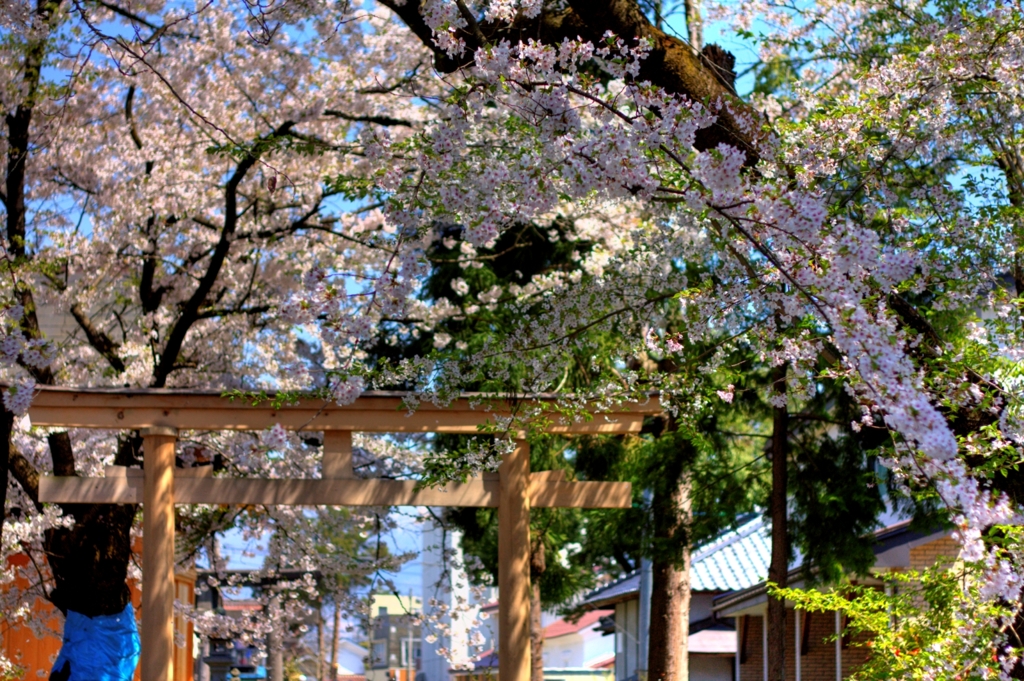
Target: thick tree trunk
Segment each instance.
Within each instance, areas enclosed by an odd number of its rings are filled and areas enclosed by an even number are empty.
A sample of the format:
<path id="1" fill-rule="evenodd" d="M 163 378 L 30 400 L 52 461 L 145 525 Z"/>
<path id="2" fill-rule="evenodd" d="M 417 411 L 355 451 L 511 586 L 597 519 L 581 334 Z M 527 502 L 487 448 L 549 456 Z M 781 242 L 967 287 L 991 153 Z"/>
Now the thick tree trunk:
<path id="1" fill-rule="evenodd" d="M 647 668 L 650 681 L 688 681 L 688 639 L 691 592 L 690 573 L 690 555 L 688 531 L 692 518 L 691 495 L 691 482 L 688 474 L 682 474 L 676 487 L 655 491 L 653 501 L 655 542 L 664 545 L 677 545 L 678 551 L 673 554 L 662 551 L 652 560 L 652 596 L 651 601 Z"/>
<path id="2" fill-rule="evenodd" d="M 1003 172 L 1007 187 L 1009 203 L 1017 209 L 1024 207 L 1024 156 L 1018 153 L 1012 146 L 989 143 L 992 148 L 1004 147 L 1004 152 L 996 156 L 996 162 Z M 1024 296 L 1024 226 L 1018 222 L 1012 225 L 1012 260 L 1010 266 L 1016 294 L 1019 298 Z"/>
<path id="3" fill-rule="evenodd" d="M 542 611 L 540 585 L 541 578 L 546 570 L 546 555 L 543 537 L 538 535 L 532 546 L 530 566 L 531 578 L 531 617 L 530 630 L 531 652 L 531 674 L 530 681 L 543 681 L 544 675 L 543 645 L 544 641 L 542 622 Z"/>
<path id="4" fill-rule="evenodd" d="M 768 579 L 781 587 L 787 587 L 788 560 L 787 529 L 787 497 L 788 411 L 786 405 L 773 407 L 772 468 L 772 483 L 770 505 L 772 524 L 772 551 Z M 767 607 L 768 681 L 785 681 L 785 662 L 786 616 L 784 600 L 769 597 Z M 776 394 L 785 396 L 787 367 L 783 364 L 772 371 L 773 389 Z"/>
<path id="5" fill-rule="evenodd" d="M 89 616 L 117 614 L 130 602 L 126 581 L 130 550 L 130 530 L 136 507 L 131 505 L 64 505 L 64 513 L 74 517 L 76 524 L 72 529 L 51 530 L 46 534 L 44 547 L 56 586 L 48 596 L 61 611 L 73 610 Z M 49 38 L 60 11 L 61 1 L 42 0 L 35 6 L 35 24 L 39 31 L 25 47 L 21 76 L 23 99 L 5 119 L 8 140 L 6 190 L 6 234 L 15 265 L 21 266 L 31 258 L 27 234 L 27 176 L 33 117 L 40 93 L 41 76 Z M 54 473 L 58 475 L 75 475 L 73 452 L 67 433 L 54 433 L 48 437 Z M 26 282 L 18 280 L 16 292 L 25 310 L 21 324 L 22 332 L 29 338 L 41 338 L 32 290 Z M 26 367 L 39 384 L 54 384 L 51 370 Z M 31 497 L 37 499 L 37 476 L 23 475 L 17 478 Z M 2 468 L 7 472 L 10 455 L 9 449 Z M 124 446 L 119 449 L 119 458 L 128 451 Z"/>
<path id="6" fill-rule="evenodd" d="M 269 681 L 284 681 L 283 668 L 283 635 L 281 617 L 281 593 L 274 593 L 269 600 L 269 612 L 271 620 L 271 630 L 267 637 L 267 668 Z"/>
<path id="7" fill-rule="evenodd" d="M 130 596 L 126 581 L 131 552 L 130 532 L 137 506 L 100 505 L 66 504 L 61 509 L 76 521 L 74 527 L 47 531 L 43 547 L 56 584 L 47 596 L 62 612 L 73 611 L 89 616 L 118 614 L 129 604 Z M 19 92 L 22 97 L 4 118 L 8 142 L 4 185 L 5 225 L 9 254 L 9 274 L 15 278 L 14 293 L 24 309 L 20 330 L 27 339 L 41 338 L 31 281 L 19 277 L 20 273 L 31 268 L 33 256 L 27 216 L 30 158 L 29 153 L 33 140 L 33 120 L 39 118 L 36 105 L 51 93 L 40 84 L 51 36 L 62 16 L 62 0 L 36 0 L 32 19 L 34 28 L 23 47 Z M 226 260 L 239 219 L 238 186 L 257 162 L 258 152 L 241 159 L 225 186 L 223 229 L 193 294 L 178 309 L 178 314 L 164 342 L 150 385 L 161 388 L 178 364 L 187 334 L 197 320 Z M 71 311 L 90 344 L 120 374 L 125 364 L 117 353 L 118 345 L 90 321 L 85 309 L 74 305 Z M 11 473 L 38 508 L 38 472 L 20 453 L 7 451 L 0 475 Z M 67 432 L 49 434 L 48 439 L 53 474 L 63 476 L 76 476 L 73 448 Z M 162 293 L 152 291 L 154 257 L 148 257 L 140 281 L 140 299 L 147 312 L 158 308 Z M 114 462 L 119 465 L 138 464 L 139 438 L 123 441 Z M 51 369 L 24 366 L 39 385 L 54 385 L 56 381 Z M 125 109 L 137 148 L 143 148 L 131 120 L 130 95 Z M 284 133 L 293 123 L 286 123 L 272 134 Z M 147 163 L 147 175 L 152 168 L 152 162 Z"/>
<path id="8" fill-rule="evenodd" d="M 49 598 L 62 612 L 75 611 L 90 617 L 118 614 L 130 603 L 130 592 L 126 581 L 131 549 L 130 531 L 136 510 L 136 505 L 110 505 L 80 505 L 69 510 L 76 520 L 74 528 L 50 530 L 45 535 L 45 548 L 56 586 L 49 594 Z"/>
<path id="9" fill-rule="evenodd" d="M 3 530 L 3 523 L 6 516 L 6 502 L 9 473 L 9 467 L 11 443 L 11 436 L 13 428 L 14 418 L 13 414 L 0 406 L 0 542 L 2 542 Z"/>
<path id="10" fill-rule="evenodd" d="M 62 506 L 65 513 L 76 518 L 74 527 L 51 530 L 46 533 L 44 547 L 56 586 L 49 594 L 49 599 L 63 612 L 71 610 L 91 617 L 118 614 L 130 603 L 130 593 L 127 583 L 127 571 L 132 552 L 130 532 L 137 509 L 137 505 L 96 505 L 70 504 Z M 128 465 L 136 461 L 141 450 L 141 437 L 133 436 L 121 440 L 115 459 L 116 465 Z M 55 443 L 51 441 L 51 450 Z"/>
<path id="11" fill-rule="evenodd" d="M 1010 204 L 1019 209 L 1024 208 L 1024 158 L 1011 147 L 1007 145 L 1003 154 L 996 156 L 997 164 L 1002 169 L 1007 186 Z M 1024 227 L 1018 219 L 1012 226 L 1012 238 L 1011 245 L 1013 249 L 1010 266 L 1010 273 L 1013 279 L 1016 294 L 1018 298 L 1024 298 Z M 1002 478 L 996 477 L 993 484 L 997 489 L 1001 487 L 1014 500 L 1019 504 L 1022 500 L 1020 477 L 1012 474 Z M 1008 633 L 1008 643 L 1015 648 L 1024 647 L 1024 608 L 1021 609 Z M 1024 660 L 1019 660 L 1011 667 L 1009 677 L 1015 679 L 1024 679 Z M 989 143 L 991 147 L 997 148 L 1001 145 Z"/>

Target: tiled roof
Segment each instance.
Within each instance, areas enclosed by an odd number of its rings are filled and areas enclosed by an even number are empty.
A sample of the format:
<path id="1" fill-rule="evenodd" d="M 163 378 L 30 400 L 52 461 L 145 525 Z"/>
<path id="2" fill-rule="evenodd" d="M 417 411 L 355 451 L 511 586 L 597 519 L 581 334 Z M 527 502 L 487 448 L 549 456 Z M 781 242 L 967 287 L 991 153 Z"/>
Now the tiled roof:
<path id="1" fill-rule="evenodd" d="M 766 579 L 771 552 L 770 527 L 759 513 L 741 523 L 736 529 L 724 533 L 700 547 L 693 553 L 691 561 L 691 582 L 693 591 L 729 591 L 746 588 Z M 638 570 L 606 586 L 591 593 L 584 602 L 601 608 L 637 596 L 641 578 Z"/>
<path id="2" fill-rule="evenodd" d="M 914 542 L 924 541 L 948 534 L 949 530 L 940 528 L 933 530 L 921 530 L 911 529 L 911 520 L 900 520 L 874 531 L 875 544 L 873 548 L 877 562 L 879 557 Z M 722 594 L 714 598 L 713 610 L 718 612 L 727 611 L 748 600 L 764 596 L 766 589 L 765 578 L 731 593 Z M 797 551 L 796 556 L 789 564 L 788 579 L 791 586 L 802 577 L 801 573 L 804 566 L 804 557 Z M 770 532 L 770 523 L 765 523 L 766 526 Z"/>
<path id="3" fill-rule="evenodd" d="M 691 558 L 691 583 L 693 591 L 728 591 L 746 588 L 766 579 L 771 553 L 770 524 L 765 523 L 762 515 L 758 514 L 734 530 L 723 533 L 710 542 L 698 548 Z"/>
<path id="4" fill-rule="evenodd" d="M 575 633 L 592 627 L 597 624 L 601 617 L 613 614 L 614 610 L 593 610 L 585 613 L 575 624 L 564 619 L 558 619 L 544 629 L 544 637 L 548 639 Z"/>
<path id="5" fill-rule="evenodd" d="M 635 571 L 607 585 L 596 590 L 589 594 L 584 603 L 598 605 L 602 607 L 612 605 L 620 601 L 634 598 L 639 591 L 640 575 L 639 571 Z"/>

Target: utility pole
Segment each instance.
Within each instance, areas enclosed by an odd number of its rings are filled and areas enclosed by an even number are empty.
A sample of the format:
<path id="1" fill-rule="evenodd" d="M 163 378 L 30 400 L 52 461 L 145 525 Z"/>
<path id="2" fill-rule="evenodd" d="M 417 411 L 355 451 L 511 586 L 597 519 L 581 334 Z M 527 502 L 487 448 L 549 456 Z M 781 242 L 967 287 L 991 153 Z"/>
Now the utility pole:
<path id="1" fill-rule="evenodd" d="M 324 666 L 325 632 L 325 625 L 322 608 L 323 608 L 322 602 L 318 611 L 318 637 L 317 660 L 317 681 L 325 681 Z"/>
<path id="2" fill-rule="evenodd" d="M 411 589 L 409 592 L 409 605 L 408 632 L 408 664 L 407 681 L 414 681 L 414 647 L 413 624 L 413 593 Z"/>
<path id="3" fill-rule="evenodd" d="M 649 635 L 653 571 L 651 558 L 641 557 L 639 594 L 640 595 L 638 645 L 639 650 L 638 667 L 638 681 L 648 681 Z"/>

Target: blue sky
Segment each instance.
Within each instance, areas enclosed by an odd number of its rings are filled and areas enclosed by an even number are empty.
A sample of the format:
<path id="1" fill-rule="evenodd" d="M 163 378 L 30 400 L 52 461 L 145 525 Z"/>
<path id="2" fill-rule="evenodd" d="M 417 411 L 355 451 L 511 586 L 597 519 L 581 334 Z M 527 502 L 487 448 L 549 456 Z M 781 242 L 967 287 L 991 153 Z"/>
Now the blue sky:
<path id="1" fill-rule="evenodd" d="M 411 590 L 417 595 L 421 590 L 421 563 L 418 555 L 421 545 L 420 525 L 414 521 L 419 509 L 415 508 L 407 508 L 394 515 L 399 524 L 395 530 L 382 536 L 382 540 L 393 554 L 413 552 L 417 554 L 416 558 L 404 564 L 399 572 L 384 575 L 393 581 L 398 592 L 405 595 Z M 222 556 L 228 560 L 228 569 L 255 569 L 263 567 L 266 540 L 246 540 L 241 530 L 233 529 L 220 535 Z M 202 568 L 209 564 L 201 558 L 197 565 Z"/>

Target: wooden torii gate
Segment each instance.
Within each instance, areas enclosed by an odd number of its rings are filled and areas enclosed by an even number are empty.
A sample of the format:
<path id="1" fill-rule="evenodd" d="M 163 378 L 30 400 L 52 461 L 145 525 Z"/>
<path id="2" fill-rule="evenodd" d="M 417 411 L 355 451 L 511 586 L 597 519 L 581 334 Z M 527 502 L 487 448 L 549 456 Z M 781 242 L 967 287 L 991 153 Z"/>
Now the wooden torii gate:
<path id="1" fill-rule="evenodd" d="M 476 434 L 481 426 L 511 415 L 508 403 L 485 396 L 466 396 L 443 409 L 426 403 L 410 414 L 404 405 L 402 393 L 366 392 L 353 404 L 341 406 L 306 399 L 280 408 L 228 400 L 215 393 L 166 390 L 75 389 L 41 387 L 29 411 L 33 426 L 140 431 L 143 436 L 144 471 L 109 466 L 103 478 L 40 477 L 39 501 L 63 503 L 142 503 L 144 510 L 141 677 L 146 681 L 171 681 L 173 652 L 174 552 L 174 504 L 191 504 L 491 507 L 499 508 L 499 681 L 528 681 L 530 674 L 530 561 L 529 512 L 532 507 L 628 508 L 632 502 L 629 482 L 570 482 L 554 472 L 529 472 L 529 444 L 520 436 L 512 453 L 501 462 L 497 477 L 485 476 L 442 488 L 417 488 L 416 481 L 355 478 L 352 466 L 352 432 L 424 432 Z M 322 475 L 319 479 L 212 478 L 212 468 L 175 468 L 175 449 L 178 431 L 263 430 L 277 423 L 289 430 L 324 431 Z M 543 428 L 548 433 L 583 434 L 639 432 L 644 416 L 662 412 L 655 399 L 647 404 L 623 405 L 612 411 L 594 413 L 589 421 L 550 420 Z M 551 401 L 542 397 L 531 402 Z"/>

